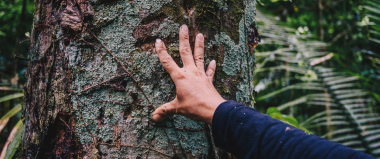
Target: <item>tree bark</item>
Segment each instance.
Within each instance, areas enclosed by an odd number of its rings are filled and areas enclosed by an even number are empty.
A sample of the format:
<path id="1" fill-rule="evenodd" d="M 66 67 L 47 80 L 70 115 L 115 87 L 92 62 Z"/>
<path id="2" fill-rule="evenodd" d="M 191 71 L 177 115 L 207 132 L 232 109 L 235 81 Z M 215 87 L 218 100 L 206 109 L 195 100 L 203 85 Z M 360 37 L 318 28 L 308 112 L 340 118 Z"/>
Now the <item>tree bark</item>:
<path id="1" fill-rule="evenodd" d="M 178 114 L 160 123 L 153 123 L 150 118 L 155 108 L 175 98 L 175 87 L 169 75 L 161 65 L 154 48 L 155 39 L 159 38 L 164 41 L 168 50 L 178 65 L 182 65 L 178 49 L 178 33 L 180 25 L 185 24 L 189 26 L 191 44 L 194 44 L 196 34 L 203 33 L 205 37 L 205 65 L 213 59 L 217 60 L 217 68 L 214 82 L 215 86 L 225 99 L 236 100 L 253 107 L 252 86 L 254 62 L 254 55 L 248 46 L 249 40 L 247 31 L 255 25 L 255 1 L 249 0 L 207 0 L 203 1 L 177 0 L 115 0 L 111 1 L 101 0 L 36 0 L 33 30 L 31 36 L 30 56 L 31 60 L 27 72 L 28 81 L 25 87 L 25 95 L 23 145 L 22 153 L 27 158 L 225 158 L 225 154 L 213 145 L 210 127 L 204 123 L 195 122 Z"/>

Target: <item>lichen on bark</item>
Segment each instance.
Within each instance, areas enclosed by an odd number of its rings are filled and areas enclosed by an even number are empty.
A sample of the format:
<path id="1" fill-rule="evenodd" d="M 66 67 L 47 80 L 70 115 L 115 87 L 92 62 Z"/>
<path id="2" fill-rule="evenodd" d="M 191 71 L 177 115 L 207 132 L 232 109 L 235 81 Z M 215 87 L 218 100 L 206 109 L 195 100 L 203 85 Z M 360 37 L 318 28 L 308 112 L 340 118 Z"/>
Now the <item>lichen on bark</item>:
<path id="1" fill-rule="evenodd" d="M 89 1 L 62 0 L 55 2 L 37 1 L 35 24 L 31 44 L 31 63 L 28 69 L 28 81 L 26 95 L 27 102 L 25 110 L 26 118 L 23 139 L 25 143 L 25 155 L 35 157 L 60 156 L 72 149 L 67 157 L 138 158 L 146 157 L 159 158 L 177 157 L 184 158 L 205 158 L 218 156 L 213 145 L 210 129 L 206 124 L 193 121 L 177 114 L 160 123 L 153 123 L 150 118 L 155 108 L 175 98 L 175 86 L 169 75 L 161 65 L 154 48 L 155 39 L 160 38 L 166 43 L 169 52 L 177 63 L 181 66 L 178 44 L 178 30 L 180 25 L 185 24 L 189 26 L 191 44 L 197 33 L 202 33 L 206 36 L 205 65 L 214 58 L 219 62 L 214 84 L 226 99 L 232 99 L 253 106 L 251 95 L 254 61 L 254 55 L 249 53 L 246 43 L 246 28 L 254 23 L 255 1 L 240 1 L 232 6 L 233 1 L 210 1 L 210 3 L 182 0 L 116 0 L 112 1 L 98 0 Z M 227 23 L 223 23 L 223 17 L 233 14 L 241 19 L 227 18 Z M 208 17 L 212 26 L 204 24 Z M 244 10 L 243 15 L 238 15 L 237 10 Z M 240 25 L 230 25 L 238 21 Z M 223 29 L 230 29 L 226 33 Z M 40 152 L 42 147 L 47 148 Z M 58 133 L 55 137 L 52 133 Z"/>

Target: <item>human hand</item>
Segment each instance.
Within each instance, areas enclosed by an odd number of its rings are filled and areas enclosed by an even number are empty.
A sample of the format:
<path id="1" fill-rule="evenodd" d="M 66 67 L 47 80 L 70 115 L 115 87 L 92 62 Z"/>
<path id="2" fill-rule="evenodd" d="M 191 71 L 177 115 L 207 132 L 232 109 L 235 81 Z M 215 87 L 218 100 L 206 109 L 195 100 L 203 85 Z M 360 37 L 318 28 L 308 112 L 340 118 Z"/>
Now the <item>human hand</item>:
<path id="1" fill-rule="evenodd" d="M 205 73 L 204 66 L 204 37 L 201 33 L 197 35 L 195 43 L 194 57 L 193 57 L 189 42 L 188 29 L 186 25 L 182 25 L 179 34 L 179 47 L 181 58 L 183 62 L 183 68 L 180 68 L 174 61 L 168 53 L 164 44 L 160 39 L 157 39 L 155 45 L 156 51 L 163 66 L 170 75 L 176 86 L 176 92 L 177 96 L 174 100 L 159 107 L 154 112 L 152 118 L 154 122 L 159 122 L 172 115 L 179 114 L 196 121 L 202 121 L 208 124 L 212 124 L 213 115 L 216 109 L 221 103 L 225 101 L 215 89 L 212 83 L 216 67 L 216 63 L 215 60 L 211 61 Z"/>

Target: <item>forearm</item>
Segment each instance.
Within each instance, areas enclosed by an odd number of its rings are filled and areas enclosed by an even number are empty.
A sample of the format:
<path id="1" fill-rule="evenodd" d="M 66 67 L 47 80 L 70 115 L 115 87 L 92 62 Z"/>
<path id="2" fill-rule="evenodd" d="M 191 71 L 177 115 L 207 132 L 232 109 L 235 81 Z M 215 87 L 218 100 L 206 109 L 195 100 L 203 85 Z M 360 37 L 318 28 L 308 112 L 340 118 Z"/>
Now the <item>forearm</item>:
<path id="1" fill-rule="evenodd" d="M 280 121 L 263 114 L 252 108 L 243 105 L 234 101 L 228 101 L 223 103 L 217 108 L 213 117 L 212 130 L 216 145 L 229 151 L 239 158 L 369 158 L 372 157 L 362 152 L 357 151 L 336 143 L 306 133 L 302 130 L 293 127 Z"/>

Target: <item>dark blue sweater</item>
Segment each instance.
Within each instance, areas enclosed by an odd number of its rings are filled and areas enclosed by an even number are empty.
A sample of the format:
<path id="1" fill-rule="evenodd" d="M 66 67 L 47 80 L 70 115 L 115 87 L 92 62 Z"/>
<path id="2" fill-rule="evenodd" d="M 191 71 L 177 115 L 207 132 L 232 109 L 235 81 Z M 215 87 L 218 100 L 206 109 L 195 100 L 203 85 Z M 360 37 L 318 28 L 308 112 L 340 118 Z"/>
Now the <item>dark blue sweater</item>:
<path id="1" fill-rule="evenodd" d="M 212 132 L 216 146 L 220 147 L 230 152 L 237 157 L 249 159 L 254 158 L 268 159 L 272 158 L 291 159 L 305 158 L 308 159 L 316 158 L 321 159 L 354 159 L 375 158 L 367 154 L 327 140 L 314 135 L 307 134 L 302 130 L 293 127 L 283 122 L 265 115 L 254 109 L 246 106 L 235 101 L 226 101 L 218 106 L 214 114 L 212 122 Z"/>

